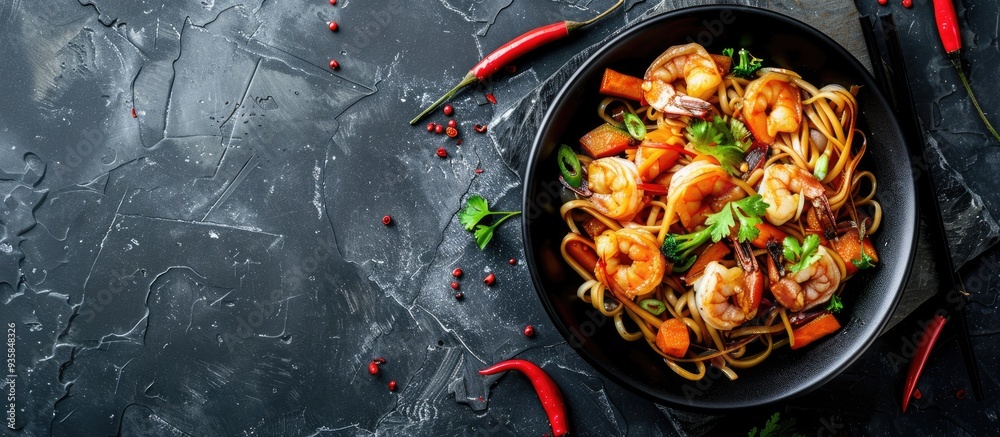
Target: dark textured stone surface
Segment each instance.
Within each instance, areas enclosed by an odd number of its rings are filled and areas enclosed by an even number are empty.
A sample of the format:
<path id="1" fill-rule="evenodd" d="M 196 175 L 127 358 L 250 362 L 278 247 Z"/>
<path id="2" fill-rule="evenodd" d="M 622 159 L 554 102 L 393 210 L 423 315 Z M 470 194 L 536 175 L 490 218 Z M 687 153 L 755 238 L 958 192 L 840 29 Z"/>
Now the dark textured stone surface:
<path id="1" fill-rule="evenodd" d="M 940 184 L 949 234 L 974 302 L 967 308 L 988 390 L 988 403 L 957 399 L 952 393 L 966 385 L 953 338 L 946 336 L 920 389 L 929 395 L 915 405 L 923 414 L 897 414 L 901 364 L 887 357 L 906 354 L 905 344 L 924 317 L 921 309 L 898 325 L 840 379 L 794 403 L 735 413 L 726 420 L 659 407 L 597 376 L 553 330 L 533 293 L 521 257 L 519 231 L 514 223 L 503 226 L 487 250 L 480 252 L 454 216 L 467 193 L 480 193 L 501 209 L 517 205 L 526 151 L 548 99 L 587 51 L 629 22 L 669 8 L 705 2 L 627 2 L 627 11 L 519 62 L 516 69 L 454 99 L 463 144 L 404 124 L 421 107 L 456 82 L 481 55 L 527 28 L 563 19 L 584 20 L 611 1 L 440 0 L 419 2 L 381 1 L 221 1 L 181 2 L 65 0 L 0 3 L 4 81 L 0 81 L 0 322 L 16 329 L 16 435 L 213 435 L 217 434 L 306 435 L 538 435 L 549 430 L 529 384 L 522 377 L 481 378 L 474 371 L 489 363 L 516 355 L 539 363 L 551 373 L 566 395 L 576 435 L 698 435 L 714 430 L 742 434 L 777 410 L 799 419 L 799 430 L 901 433 L 996 429 L 996 250 L 977 256 L 997 240 L 995 179 L 990 177 L 997 151 L 972 115 L 967 101 L 937 46 L 929 5 L 891 9 L 910 18 L 905 39 L 917 98 L 938 159 L 927 160 Z M 849 1 L 751 1 L 815 24 L 862 58 L 865 53 Z M 959 2 L 975 84 L 996 80 L 996 5 L 981 2 L 968 8 Z M 451 270 L 462 267 L 461 302 L 453 298 Z M 378 377 L 368 375 L 367 364 L 376 355 L 388 359 Z M 491 271 L 499 278 L 492 288 L 480 282 Z M 475 123 L 491 125 L 486 136 L 472 131 Z M 535 325 L 534 339 L 520 334 L 525 324 Z M 326 29 L 329 19 L 342 24 L 337 34 Z M 341 62 L 337 72 L 326 67 L 331 56 Z M 925 281 L 919 288 L 923 297 L 936 287 Z M 447 160 L 434 155 L 439 146 L 449 150 Z M 381 225 L 385 213 L 395 218 L 392 226 Z M 995 95 L 979 92 L 988 108 Z M 485 92 L 494 93 L 499 104 L 489 105 Z M 863 13 L 878 6 L 860 1 Z"/>

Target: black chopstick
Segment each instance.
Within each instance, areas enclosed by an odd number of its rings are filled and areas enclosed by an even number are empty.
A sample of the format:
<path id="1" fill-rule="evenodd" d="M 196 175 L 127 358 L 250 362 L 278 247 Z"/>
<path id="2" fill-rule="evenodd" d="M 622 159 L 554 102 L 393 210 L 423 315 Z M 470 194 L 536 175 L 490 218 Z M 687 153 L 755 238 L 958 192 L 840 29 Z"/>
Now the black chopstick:
<path id="1" fill-rule="evenodd" d="M 917 117 L 897 31 L 893 16 L 889 14 L 872 18 L 868 16 L 860 17 L 862 31 L 873 67 L 875 78 L 895 108 L 911 156 L 924 157 L 926 145 L 922 128 Z M 940 249 L 933 251 L 940 281 L 938 296 L 943 297 L 954 290 L 964 290 L 954 268 L 930 170 L 918 168 L 922 173 L 916 182 L 920 202 L 924 211 L 923 217 L 927 224 L 928 240 Z M 946 305 L 949 314 L 955 323 L 961 350 L 974 395 L 979 400 L 984 399 L 981 382 L 967 321 L 963 310 L 952 305 Z"/>

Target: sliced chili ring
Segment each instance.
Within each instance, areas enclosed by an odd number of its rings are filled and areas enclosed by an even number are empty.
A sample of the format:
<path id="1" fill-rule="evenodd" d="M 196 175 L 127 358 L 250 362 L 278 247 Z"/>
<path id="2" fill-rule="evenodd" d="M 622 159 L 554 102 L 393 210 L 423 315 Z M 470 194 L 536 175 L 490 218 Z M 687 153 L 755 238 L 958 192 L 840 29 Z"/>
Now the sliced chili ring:
<path id="1" fill-rule="evenodd" d="M 640 307 L 654 315 L 658 316 L 663 313 L 666 309 L 666 305 L 662 301 L 655 299 L 645 299 L 639 302 Z"/>
<path id="2" fill-rule="evenodd" d="M 647 131 L 645 125 L 640 118 L 631 112 L 626 112 L 623 117 L 623 121 L 630 135 L 636 140 L 641 141 L 645 138 Z"/>
<path id="3" fill-rule="evenodd" d="M 582 170 L 580 162 L 572 148 L 564 144 L 560 146 L 557 157 L 560 172 L 566 182 L 571 186 L 578 189 L 582 183 Z"/>
<path id="4" fill-rule="evenodd" d="M 644 190 L 647 194 L 660 195 L 667 195 L 668 193 L 667 187 L 664 187 L 663 185 L 652 183 L 641 183 L 636 185 L 638 188 Z"/>

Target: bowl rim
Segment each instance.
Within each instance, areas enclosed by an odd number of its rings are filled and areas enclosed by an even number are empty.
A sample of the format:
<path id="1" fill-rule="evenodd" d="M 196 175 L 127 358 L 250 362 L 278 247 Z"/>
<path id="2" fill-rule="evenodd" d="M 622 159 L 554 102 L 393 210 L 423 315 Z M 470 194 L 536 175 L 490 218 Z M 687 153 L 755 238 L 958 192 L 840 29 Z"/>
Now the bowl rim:
<path id="1" fill-rule="evenodd" d="M 869 323 L 869 332 L 863 339 L 855 340 L 847 351 L 821 370 L 812 372 L 809 378 L 791 390 L 758 398 L 745 402 L 707 402 L 689 399 L 687 403 L 659 396 L 636 385 L 603 366 L 588 352 L 570 341 L 568 329 L 546 296 L 532 245 L 529 217 L 522 221 L 522 242 L 533 287 L 549 318 L 565 340 L 601 376 L 649 400 L 692 411 L 716 412 L 729 409 L 758 407 L 783 401 L 809 393 L 827 383 L 852 365 L 879 337 L 892 317 L 905 289 L 915 255 L 918 230 L 918 208 L 915 181 L 911 175 L 898 182 L 907 186 L 911 198 L 901 203 L 909 208 L 898 215 L 903 218 L 900 226 L 905 240 L 902 244 L 906 256 L 905 262 L 897 264 L 894 272 L 889 274 L 893 296 L 890 303 L 883 308 L 877 323 Z M 904 146 L 907 142 L 891 105 L 877 85 L 871 73 L 857 58 L 829 36 L 800 20 L 772 10 L 744 5 L 728 5 L 713 4 L 679 8 L 642 19 L 609 40 L 587 58 L 562 85 L 548 105 L 530 149 L 523 185 L 522 208 L 526 212 L 531 202 L 529 189 L 534 181 L 545 129 L 554 116 L 559 102 L 563 101 L 591 63 L 614 49 L 625 40 L 658 25 L 662 22 L 680 19 L 687 15 L 728 10 L 743 14 L 758 14 L 793 25 L 850 63 L 846 70 L 856 70 L 867 91 L 879 106 L 886 108 L 889 128 Z M 900 157 L 907 168 L 913 168 L 909 153 Z M 907 235 L 905 227 L 911 229 Z"/>

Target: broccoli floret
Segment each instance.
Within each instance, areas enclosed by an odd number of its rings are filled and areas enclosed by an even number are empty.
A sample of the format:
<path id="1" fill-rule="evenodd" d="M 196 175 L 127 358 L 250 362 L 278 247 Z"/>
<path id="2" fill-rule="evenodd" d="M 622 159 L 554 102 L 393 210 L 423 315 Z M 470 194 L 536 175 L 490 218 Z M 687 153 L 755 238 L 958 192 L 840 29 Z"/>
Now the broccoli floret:
<path id="1" fill-rule="evenodd" d="M 684 235 L 668 234 L 661 247 L 661 251 L 667 260 L 673 263 L 675 272 L 685 271 L 690 268 L 697 257 L 691 253 L 697 248 L 709 241 L 712 237 L 713 226 L 709 226 L 701 230 Z"/>

